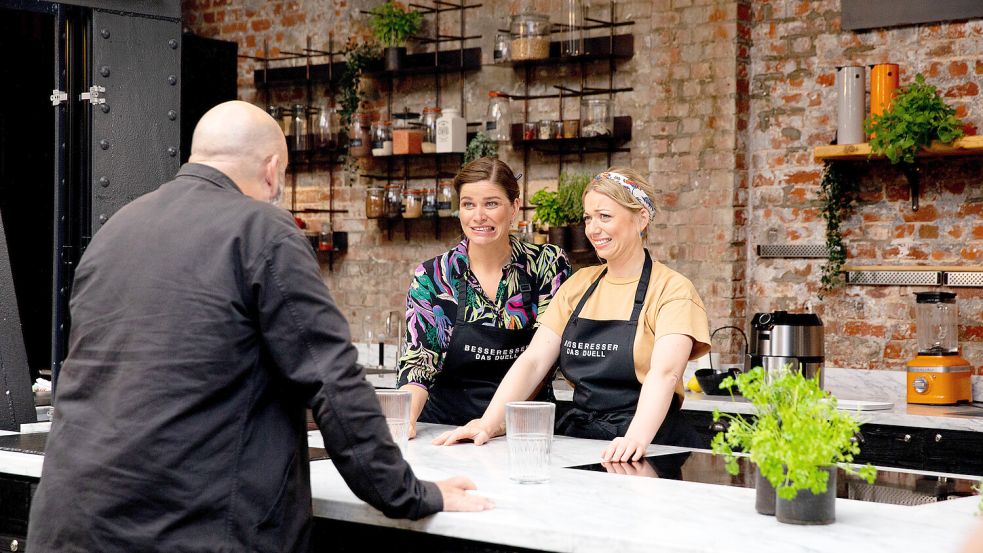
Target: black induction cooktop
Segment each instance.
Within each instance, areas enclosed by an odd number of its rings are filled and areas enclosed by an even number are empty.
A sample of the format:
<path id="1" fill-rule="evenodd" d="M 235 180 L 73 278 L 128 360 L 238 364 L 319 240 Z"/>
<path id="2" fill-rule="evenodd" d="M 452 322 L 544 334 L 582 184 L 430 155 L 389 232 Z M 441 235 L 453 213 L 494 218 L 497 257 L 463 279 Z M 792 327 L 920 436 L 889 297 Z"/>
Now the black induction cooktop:
<path id="1" fill-rule="evenodd" d="M 837 477 L 837 497 L 855 500 L 913 506 L 978 494 L 973 488 L 979 480 L 879 468 L 876 481 L 870 484 L 839 469 Z M 695 482 L 751 488 L 755 487 L 753 467 L 746 457 L 738 458 L 739 473 L 733 476 L 726 472 L 724 457 L 707 452 L 695 451 L 691 452 L 649 456 L 636 463 L 603 463 L 569 467 L 575 469 Z"/>

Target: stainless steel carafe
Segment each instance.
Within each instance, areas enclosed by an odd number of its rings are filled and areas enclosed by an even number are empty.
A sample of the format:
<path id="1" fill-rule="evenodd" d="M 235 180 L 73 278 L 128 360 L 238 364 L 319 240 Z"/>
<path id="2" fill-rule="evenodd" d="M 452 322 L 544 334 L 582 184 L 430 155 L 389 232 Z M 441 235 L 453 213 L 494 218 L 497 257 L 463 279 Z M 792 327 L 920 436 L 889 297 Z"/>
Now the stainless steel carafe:
<path id="1" fill-rule="evenodd" d="M 818 378 L 821 386 L 823 385 L 824 341 L 823 323 L 817 315 L 810 313 L 789 313 L 785 311 L 777 311 L 769 313 L 756 313 L 751 320 L 750 350 L 745 362 L 745 371 L 761 365 L 770 374 L 783 370 L 788 366 L 793 370 L 799 370 L 808 377 Z"/>

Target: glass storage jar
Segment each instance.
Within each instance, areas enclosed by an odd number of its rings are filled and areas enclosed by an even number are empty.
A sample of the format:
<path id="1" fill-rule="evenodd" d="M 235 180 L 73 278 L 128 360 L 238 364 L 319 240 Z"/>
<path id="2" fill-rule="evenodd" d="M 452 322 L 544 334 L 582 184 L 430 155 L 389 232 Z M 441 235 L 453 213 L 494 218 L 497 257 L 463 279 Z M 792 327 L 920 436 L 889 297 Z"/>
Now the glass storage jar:
<path id="1" fill-rule="evenodd" d="M 486 133 L 492 141 L 508 141 L 510 138 L 510 131 L 511 123 L 509 98 L 504 93 L 497 91 L 489 91 L 489 103 L 485 126 Z"/>
<path id="2" fill-rule="evenodd" d="M 502 32 L 496 34 L 493 52 L 493 63 L 501 63 L 510 60 L 510 47 L 511 39 L 510 34 Z"/>
<path id="3" fill-rule="evenodd" d="M 349 153 L 354 157 L 371 157 L 371 140 L 370 127 L 372 118 L 370 113 L 364 112 L 358 112 L 353 115 L 350 131 L 349 144 Z"/>
<path id="4" fill-rule="evenodd" d="M 293 138 L 292 150 L 303 151 L 308 150 L 308 130 L 306 106 L 302 104 L 294 104 L 292 109 L 291 126 L 291 134 Z M 292 146 L 288 139 L 288 147 Z"/>
<path id="5" fill-rule="evenodd" d="M 314 109 L 315 110 L 312 114 L 312 146 L 319 149 L 331 149 L 335 148 L 337 127 L 334 123 L 333 118 L 335 110 L 326 104 L 322 104 Z"/>
<path id="6" fill-rule="evenodd" d="M 393 155 L 393 140 L 392 127 L 390 121 L 381 121 L 372 123 L 371 129 L 372 143 L 372 155 L 376 157 L 389 156 Z"/>
<path id="7" fill-rule="evenodd" d="M 365 207 L 366 217 L 371 219 L 383 217 L 384 213 L 385 196 L 384 189 L 380 186 L 372 186 L 367 188 L 366 192 Z"/>
<path id="8" fill-rule="evenodd" d="M 538 133 L 537 138 L 540 140 L 548 140 L 553 138 L 554 125 L 556 121 L 549 119 L 544 119 L 539 122 Z"/>
<path id="9" fill-rule="evenodd" d="M 423 191 L 422 200 L 422 215 L 425 217 L 435 217 L 437 214 L 437 189 L 433 187 L 428 187 Z"/>
<path id="10" fill-rule="evenodd" d="M 424 134 L 421 147 L 423 153 L 436 153 L 436 131 L 437 121 L 440 117 L 443 111 L 438 107 L 429 106 L 424 108 L 421 119 L 421 123 L 423 127 Z"/>
<path id="11" fill-rule="evenodd" d="M 405 191 L 403 203 L 404 206 L 403 217 L 407 219 L 412 219 L 419 218 L 423 215 L 422 204 L 423 197 L 422 190 L 415 188 L 410 188 Z"/>
<path id="12" fill-rule="evenodd" d="M 510 24 L 510 34 L 511 38 L 510 49 L 511 59 L 515 61 L 544 59 L 548 58 L 550 53 L 550 35 L 551 29 L 549 18 L 545 15 L 532 12 L 526 12 L 512 16 Z"/>
<path id="13" fill-rule="evenodd" d="M 581 102 L 581 113 L 580 136 L 585 137 L 612 136 L 613 132 L 613 126 L 612 103 L 610 98 L 584 98 Z"/>
<path id="14" fill-rule="evenodd" d="M 451 181 L 445 180 L 440 183 L 437 193 L 437 213 L 439 217 L 453 217 L 458 208 L 457 194 Z"/>
<path id="15" fill-rule="evenodd" d="M 403 207 L 402 198 L 402 189 L 400 185 L 390 184 L 385 187 L 385 202 L 384 206 L 385 212 L 385 217 L 391 219 L 398 218 L 401 216 Z"/>

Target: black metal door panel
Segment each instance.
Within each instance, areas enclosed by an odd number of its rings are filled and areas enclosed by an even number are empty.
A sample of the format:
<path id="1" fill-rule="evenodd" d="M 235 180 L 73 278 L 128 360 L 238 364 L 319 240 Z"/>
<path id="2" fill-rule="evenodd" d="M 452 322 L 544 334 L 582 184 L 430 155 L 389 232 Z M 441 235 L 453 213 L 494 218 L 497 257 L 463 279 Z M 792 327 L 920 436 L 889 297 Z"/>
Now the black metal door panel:
<path id="1" fill-rule="evenodd" d="M 92 105 L 91 164 L 92 200 L 91 206 L 92 233 L 96 231 L 122 206 L 173 177 L 179 168 L 180 123 L 179 116 L 179 90 L 181 29 L 179 21 L 158 19 L 93 10 L 91 82 L 96 86 L 105 88 L 105 92 L 99 91 L 106 103 Z"/>

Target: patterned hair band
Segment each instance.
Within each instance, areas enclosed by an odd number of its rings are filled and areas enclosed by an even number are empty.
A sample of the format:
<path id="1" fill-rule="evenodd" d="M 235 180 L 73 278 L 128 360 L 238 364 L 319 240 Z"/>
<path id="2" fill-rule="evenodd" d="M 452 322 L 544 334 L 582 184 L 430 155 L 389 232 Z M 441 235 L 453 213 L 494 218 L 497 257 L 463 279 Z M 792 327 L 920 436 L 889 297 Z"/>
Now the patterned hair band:
<path id="1" fill-rule="evenodd" d="M 639 188 L 636 182 L 619 173 L 613 172 L 603 172 L 594 177 L 595 181 L 606 178 L 614 181 L 620 184 L 640 203 L 649 211 L 649 220 L 654 217 L 656 210 L 653 202 L 644 191 Z"/>

